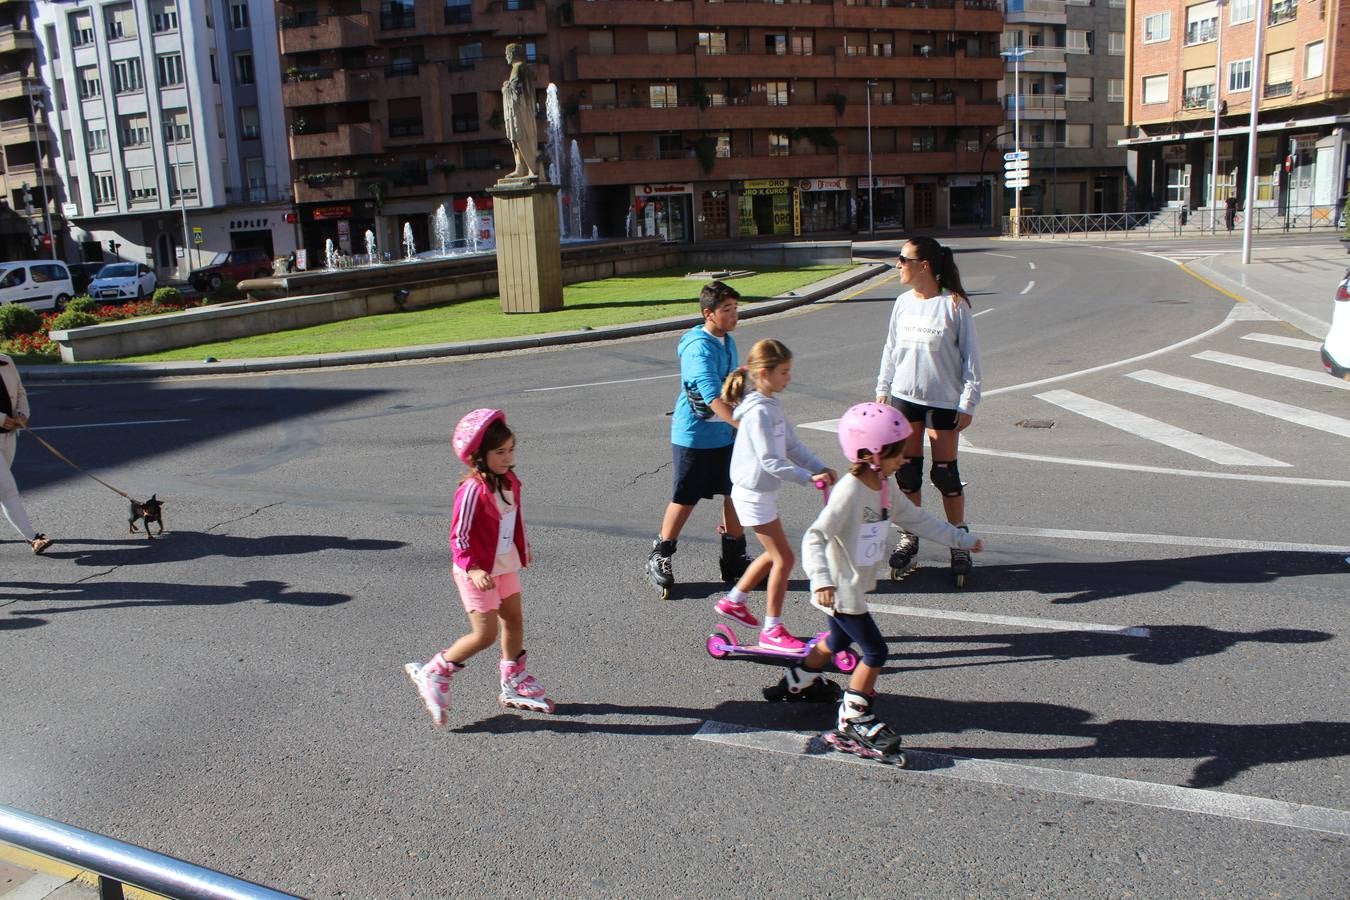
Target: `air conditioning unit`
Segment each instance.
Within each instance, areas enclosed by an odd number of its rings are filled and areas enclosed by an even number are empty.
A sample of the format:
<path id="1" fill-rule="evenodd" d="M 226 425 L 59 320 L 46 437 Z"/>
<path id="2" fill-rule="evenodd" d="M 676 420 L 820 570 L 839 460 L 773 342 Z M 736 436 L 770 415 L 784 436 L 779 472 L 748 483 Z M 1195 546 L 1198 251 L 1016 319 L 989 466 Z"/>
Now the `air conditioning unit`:
<path id="1" fill-rule="evenodd" d="M 1206 101 L 1205 108 L 1210 113 L 1216 112 L 1218 100 L 1212 97 Z"/>

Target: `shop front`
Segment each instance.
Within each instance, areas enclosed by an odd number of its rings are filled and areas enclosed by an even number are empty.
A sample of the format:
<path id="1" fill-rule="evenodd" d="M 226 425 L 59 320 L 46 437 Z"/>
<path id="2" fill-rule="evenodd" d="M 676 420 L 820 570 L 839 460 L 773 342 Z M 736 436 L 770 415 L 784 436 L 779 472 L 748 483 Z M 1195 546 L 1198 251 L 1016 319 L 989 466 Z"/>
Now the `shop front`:
<path id="1" fill-rule="evenodd" d="M 983 184 L 978 176 L 954 175 L 948 177 L 949 199 L 949 221 L 951 226 L 985 226 L 988 222 L 988 213 L 990 198 L 990 186 L 986 180 Z"/>
<path id="2" fill-rule="evenodd" d="M 688 183 L 650 183 L 635 185 L 628 235 L 634 237 L 658 237 L 664 241 L 692 243 L 694 237 L 692 208 L 693 200 L 693 185 Z"/>
<path id="3" fill-rule="evenodd" d="M 872 178 L 859 177 L 857 181 L 856 201 L 858 226 L 860 231 L 903 228 L 906 222 L 905 209 L 905 193 L 906 181 L 904 176 L 876 176 Z M 869 201 L 873 206 L 869 217 Z"/>
<path id="4" fill-rule="evenodd" d="M 791 181 L 787 179 L 752 179 L 744 181 L 737 201 L 739 218 L 738 235 L 744 237 L 776 235 L 792 235 L 794 231 L 794 194 Z"/>
<path id="5" fill-rule="evenodd" d="M 802 234 L 843 231 L 849 229 L 851 224 L 850 195 L 846 178 L 842 177 L 802 179 L 798 182 Z"/>

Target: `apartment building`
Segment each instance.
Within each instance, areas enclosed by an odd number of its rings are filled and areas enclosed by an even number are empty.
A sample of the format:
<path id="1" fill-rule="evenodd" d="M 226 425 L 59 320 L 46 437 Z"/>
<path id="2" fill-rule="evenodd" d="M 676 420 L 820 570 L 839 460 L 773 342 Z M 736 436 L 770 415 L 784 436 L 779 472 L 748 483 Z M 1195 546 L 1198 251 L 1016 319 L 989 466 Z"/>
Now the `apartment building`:
<path id="1" fill-rule="evenodd" d="M 535 68 L 541 114 L 552 82 L 568 147 L 575 140 L 585 183 L 583 233 L 657 235 L 676 241 L 838 233 L 858 229 L 974 227 L 987 220 L 1000 161 L 995 142 L 1006 116 L 998 93 L 1003 15 L 995 0 L 828 0 L 792 3 L 694 0 L 294 0 L 281 3 L 280 40 L 300 220 L 311 255 L 328 240 L 357 253 L 367 228 L 386 249 L 410 226 L 416 247 L 428 247 L 436 207 L 462 211 L 471 196 L 480 211 L 491 201 L 483 192 L 512 164 L 502 125 L 500 92 L 507 43 L 522 42 Z"/>
<path id="2" fill-rule="evenodd" d="M 1025 214 L 1062 214 L 1123 212 L 1127 196 L 1126 151 L 1117 145 L 1124 136 L 1125 0 L 1006 0 L 1004 47 L 1010 57 L 1001 91 L 1008 112 L 1001 147 L 1012 150 L 1014 132 L 1020 124 L 1022 149 L 1030 154 L 1031 185 L 1022 191 L 1021 201 Z M 1005 207 L 1013 206 L 1012 191 L 1007 192 Z"/>
<path id="3" fill-rule="evenodd" d="M 63 191 L 62 215 L 72 224 L 73 260 L 125 259 L 150 264 L 162 279 L 184 275 L 222 250 L 255 246 L 283 256 L 296 247 L 287 140 L 280 99 L 281 74 L 274 3 L 269 0 L 48 0 L 37 4 L 43 45 L 42 78 L 52 89 L 52 129 L 59 137 L 56 166 Z"/>
<path id="4" fill-rule="evenodd" d="M 53 232 L 59 253 L 63 221 L 55 201 L 57 196 L 50 131 L 39 67 L 38 39 L 30 3 L 0 0 L 0 260 L 10 260 L 52 256 Z"/>
<path id="5" fill-rule="evenodd" d="M 1132 135 L 1125 143 L 1137 152 L 1138 209 L 1173 207 L 1195 210 L 1209 207 L 1212 188 L 1219 209 L 1231 194 L 1244 204 L 1249 124 L 1253 101 L 1257 104 L 1258 118 L 1254 204 L 1284 210 L 1301 209 L 1314 218 L 1333 218 L 1345 197 L 1347 181 L 1347 129 L 1350 125 L 1350 33 L 1347 0 L 1233 0 L 1186 3 L 1181 0 L 1132 0 L 1127 68 L 1127 105 Z M 1211 185 L 1217 112 L 1217 179 Z M 1260 57 L 1255 54 L 1257 28 L 1264 30 Z"/>

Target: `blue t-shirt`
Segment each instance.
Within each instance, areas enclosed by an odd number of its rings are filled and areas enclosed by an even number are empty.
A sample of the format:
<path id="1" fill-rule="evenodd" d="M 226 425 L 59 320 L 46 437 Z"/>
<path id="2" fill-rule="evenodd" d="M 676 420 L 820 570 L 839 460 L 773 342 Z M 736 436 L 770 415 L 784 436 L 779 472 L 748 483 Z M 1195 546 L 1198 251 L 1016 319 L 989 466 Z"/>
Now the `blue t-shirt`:
<path id="1" fill-rule="evenodd" d="M 717 339 L 701 325 L 693 328 L 683 336 L 678 346 L 681 388 L 676 403 L 671 426 L 671 443 L 695 449 L 726 447 L 734 442 L 735 429 L 714 415 L 709 404 L 718 397 L 725 379 L 738 364 L 738 353 L 734 338 L 729 334 Z"/>

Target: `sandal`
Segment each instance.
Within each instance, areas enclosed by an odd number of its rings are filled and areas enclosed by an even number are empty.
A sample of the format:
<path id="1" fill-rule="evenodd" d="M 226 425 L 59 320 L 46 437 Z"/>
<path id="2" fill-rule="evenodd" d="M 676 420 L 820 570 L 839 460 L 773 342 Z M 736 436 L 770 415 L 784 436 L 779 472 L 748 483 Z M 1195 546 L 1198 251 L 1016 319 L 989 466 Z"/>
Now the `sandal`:
<path id="1" fill-rule="evenodd" d="M 39 532 L 30 543 L 34 554 L 39 556 L 54 543 L 54 540 L 47 537 Z"/>

